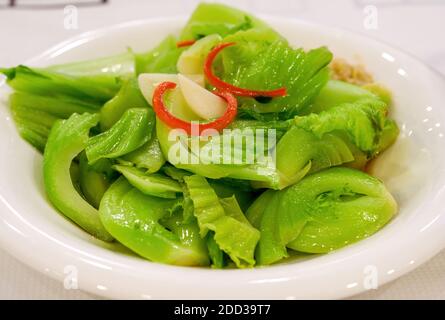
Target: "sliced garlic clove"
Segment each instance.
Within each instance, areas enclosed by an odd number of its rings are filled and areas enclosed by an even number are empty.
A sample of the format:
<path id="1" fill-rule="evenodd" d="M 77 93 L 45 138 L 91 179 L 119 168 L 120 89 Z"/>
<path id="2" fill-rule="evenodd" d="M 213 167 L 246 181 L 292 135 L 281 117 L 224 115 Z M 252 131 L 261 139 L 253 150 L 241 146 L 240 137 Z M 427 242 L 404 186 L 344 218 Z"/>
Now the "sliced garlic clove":
<path id="1" fill-rule="evenodd" d="M 185 100 L 192 111 L 202 118 L 208 120 L 221 117 L 225 112 L 227 105 L 226 101 L 223 99 L 200 86 L 195 82 L 190 79 L 188 75 L 186 78 L 186 76 L 179 74 L 178 79 L 179 85 Z"/>
<path id="2" fill-rule="evenodd" d="M 179 83 L 177 74 L 150 73 L 146 73 L 144 74 L 140 74 L 138 78 L 138 83 L 142 94 L 147 101 L 150 105 L 152 104 L 153 94 L 156 86 L 163 82 L 170 82 Z M 189 75 L 188 77 L 195 83 L 199 86 L 204 87 L 204 75 Z"/>

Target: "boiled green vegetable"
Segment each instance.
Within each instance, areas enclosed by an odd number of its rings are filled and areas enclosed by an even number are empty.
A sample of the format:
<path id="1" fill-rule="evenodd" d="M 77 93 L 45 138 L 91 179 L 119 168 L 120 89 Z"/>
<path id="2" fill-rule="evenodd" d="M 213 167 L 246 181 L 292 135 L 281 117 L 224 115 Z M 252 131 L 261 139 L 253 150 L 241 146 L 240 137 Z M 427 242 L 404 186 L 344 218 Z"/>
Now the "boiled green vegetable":
<path id="1" fill-rule="evenodd" d="M 254 29 L 228 36 L 224 41 L 235 42 L 235 46 L 225 49 L 223 56 L 223 65 L 224 69 L 222 76 L 228 82 L 242 88 L 261 90 L 270 90 L 285 87 L 287 91 L 287 96 L 270 100 L 264 102 L 253 98 L 242 98 L 240 108 L 250 110 L 251 114 L 256 113 L 274 113 L 279 119 L 288 119 L 301 113 L 311 103 L 328 80 L 329 74 L 327 66 L 332 58 L 332 54 L 328 49 L 323 47 L 306 52 L 302 49 L 293 49 L 283 40 L 274 36 L 270 37 L 261 30 Z"/>
<path id="2" fill-rule="evenodd" d="M 266 23 L 246 13 L 222 4 L 208 3 L 201 3 L 194 11 L 186 25 L 182 31 L 180 38 L 183 40 L 198 39 L 213 34 L 217 34 L 223 37 L 240 31 L 256 27 L 267 29 L 269 28 Z"/>
<path id="3" fill-rule="evenodd" d="M 164 40 L 155 48 L 146 53 L 136 54 L 135 57 L 135 64 L 136 74 L 138 75 L 142 73 L 176 73 L 177 71 L 176 67 L 177 61 L 182 51 L 182 50 L 176 47 L 177 40 L 174 36 L 169 36 Z"/>
<path id="4" fill-rule="evenodd" d="M 250 225 L 237 205 L 235 206 L 232 199 L 227 205 L 223 206 L 216 194 L 204 177 L 196 175 L 183 177 L 189 191 L 194 207 L 194 214 L 198 221 L 201 236 L 204 237 L 210 230 L 215 233 L 214 239 L 222 251 L 228 254 L 238 267 L 252 267 L 255 263 L 254 256 L 254 251 L 260 235 L 258 231 Z"/>
<path id="5" fill-rule="evenodd" d="M 113 125 L 110 129 L 100 134 L 89 139 L 86 149 L 86 153 L 89 163 L 92 164 L 103 158 L 117 158 L 136 150 L 150 140 L 154 124 L 154 114 L 151 109 L 133 108 L 127 110 L 122 116 L 118 122 Z"/>
<path id="6" fill-rule="evenodd" d="M 214 234 L 215 233 L 211 232 L 207 235 L 206 239 L 207 247 L 209 253 L 209 257 L 212 263 L 212 267 L 214 268 L 221 269 L 225 267 L 226 263 L 225 254 L 219 247 L 214 238 Z"/>
<path id="7" fill-rule="evenodd" d="M 99 211 L 101 220 L 108 231 L 120 242 L 141 256 L 152 261 L 170 264 L 193 266 L 208 265 L 209 261 L 205 242 L 199 235 L 199 231 L 196 222 L 184 224 L 182 218 L 175 213 L 181 203 L 181 199 L 164 199 L 143 194 L 121 176 L 107 191 L 103 197 Z M 164 220 L 165 226 L 161 224 L 159 220 Z"/>
<path id="8" fill-rule="evenodd" d="M 379 99 L 379 97 L 370 91 L 349 83 L 344 82 L 335 80 L 330 80 L 321 90 L 319 94 L 315 99 L 312 106 L 309 108 L 308 113 L 319 113 L 341 104 L 346 103 L 353 103 L 359 100 L 366 99 Z"/>
<path id="9" fill-rule="evenodd" d="M 99 122 L 99 116 L 86 113 L 82 115 L 75 114 L 66 120 L 58 120 L 54 125 L 49 136 L 47 145 L 45 149 L 43 165 L 45 189 L 49 199 L 54 205 L 58 209 L 65 215 L 91 234 L 102 240 L 109 241 L 113 239 L 111 235 L 106 231 L 100 220 L 97 210 L 82 198 L 73 185 L 70 174 L 71 163 L 76 156 L 85 149 L 89 136 L 89 130 Z"/>
<path id="10" fill-rule="evenodd" d="M 62 95 L 80 99 L 86 102 L 93 103 L 104 103 L 113 97 L 119 89 L 119 84 L 117 80 L 114 76 L 103 75 L 91 76 L 73 76 L 42 69 L 32 68 L 21 65 L 17 67 L 8 69 L 0 69 L 0 71 L 7 76 L 7 82 L 9 86 L 15 90 L 45 96 L 55 96 Z"/>
<path id="11" fill-rule="evenodd" d="M 125 81 L 117 94 L 102 107 L 100 111 L 101 117 L 100 123 L 102 131 L 105 131 L 111 128 L 122 116 L 128 109 L 133 108 L 148 108 L 149 106 L 143 96 L 139 88 L 137 80 L 134 78 L 130 78 Z"/>
<path id="12" fill-rule="evenodd" d="M 93 166 L 89 165 L 85 153 L 81 153 L 79 169 L 80 171 L 79 180 L 80 187 L 82 193 L 88 202 L 97 209 L 99 208 L 99 205 L 104 193 L 108 189 L 111 184 L 112 180 L 109 176 L 104 173 L 99 171 Z M 103 159 L 103 161 L 107 161 L 109 159 Z"/>
<path id="13" fill-rule="evenodd" d="M 161 174 L 154 173 L 150 174 L 145 173 L 139 169 L 133 167 L 129 167 L 120 165 L 115 165 L 114 169 L 121 173 L 128 181 L 132 185 L 142 192 L 142 193 L 163 198 L 176 198 L 178 193 L 182 193 L 182 189 L 178 182 L 172 179 Z"/>
<path id="14" fill-rule="evenodd" d="M 139 148 L 129 153 L 124 155 L 121 159 L 139 168 L 147 170 L 147 172 L 152 173 L 159 171 L 161 167 L 165 164 L 166 160 L 162 153 L 159 141 L 156 136 L 155 132 L 152 132 L 152 139 Z"/>
<path id="15" fill-rule="evenodd" d="M 282 191 L 268 191 L 253 204 L 248 215 L 252 224 L 258 227 L 261 232 L 261 236 L 256 255 L 259 264 L 270 264 L 278 261 L 288 256 L 287 248 L 308 253 L 325 253 L 360 240 L 373 234 L 385 225 L 395 214 L 397 210 L 397 204 L 391 195 L 380 181 L 360 171 L 344 168 L 332 168 L 309 176 L 298 183 Z"/>
<path id="16" fill-rule="evenodd" d="M 47 70 L 69 75 L 74 76 L 91 76 L 106 75 L 114 77 L 129 77 L 135 75 L 135 54 L 130 50 L 124 53 L 112 56 L 108 56 L 96 59 L 55 65 L 46 68 Z"/>
<path id="17" fill-rule="evenodd" d="M 371 161 L 396 142 L 399 132 L 397 124 L 391 117 L 391 91 L 376 83 L 360 86 L 330 79 L 329 64 L 334 57 L 327 47 L 305 48 L 295 46 L 261 20 L 245 12 L 221 4 L 200 3 L 178 36 L 170 35 L 147 52 L 135 53 L 130 49 L 122 54 L 40 68 L 22 66 L 0 69 L 13 93 L 9 97 L 11 114 L 21 136 L 43 153 L 44 186 L 49 201 L 65 216 L 91 235 L 106 242 L 115 240 L 136 254 L 150 261 L 181 266 L 205 266 L 217 269 L 244 268 L 274 264 L 296 255 L 327 253 L 370 236 L 386 225 L 397 213 L 397 204 L 382 182 L 364 172 Z M 199 127 L 215 128 L 215 123 L 224 123 L 224 128 L 210 132 L 188 134 L 184 129 L 192 122 L 199 122 Z M 211 72 L 204 67 L 216 45 L 224 45 L 212 61 Z M 166 81 L 177 84 L 162 95 L 158 84 Z M 235 119 L 223 116 L 227 104 L 236 111 Z M 225 87 L 224 99 L 213 96 Z M 147 34 L 163 31 L 146 29 Z M 215 78 L 228 83 L 221 86 Z"/>

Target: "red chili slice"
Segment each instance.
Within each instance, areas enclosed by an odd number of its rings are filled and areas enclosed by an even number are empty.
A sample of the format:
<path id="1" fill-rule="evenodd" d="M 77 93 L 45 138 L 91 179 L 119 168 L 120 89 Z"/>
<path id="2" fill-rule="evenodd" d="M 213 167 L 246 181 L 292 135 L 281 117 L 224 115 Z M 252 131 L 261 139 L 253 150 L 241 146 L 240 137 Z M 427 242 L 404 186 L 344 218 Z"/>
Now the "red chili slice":
<path id="1" fill-rule="evenodd" d="M 281 88 L 274 90 L 269 90 L 265 91 L 261 90 L 253 90 L 245 89 L 235 86 L 224 81 L 219 78 L 213 73 L 212 68 L 213 63 L 216 57 L 224 48 L 235 45 L 235 43 L 223 43 L 216 46 L 208 55 L 205 62 L 204 67 L 204 72 L 206 77 L 211 84 L 218 89 L 222 91 L 226 91 L 230 92 L 235 95 L 239 96 L 250 97 L 281 97 L 286 96 L 287 92 L 286 88 Z"/>
<path id="2" fill-rule="evenodd" d="M 176 88 L 176 83 L 170 82 L 163 82 L 156 87 L 153 97 L 153 108 L 158 118 L 172 128 L 177 128 L 185 130 L 190 135 L 196 134 L 192 128 L 192 123 L 178 118 L 169 112 L 163 101 L 163 97 L 166 91 Z M 207 129 L 216 129 L 218 132 L 225 128 L 235 119 L 237 112 L 237 100 L 231 93 L 222 91 L 216 91 L 214 93 L 227 101 L 227 108 L 224 114 L 219 118 L 211 122 L 205 123 L 199 123 L 198 128 L 198 135 L 201 135 L 202 132 Z"/>
<path id="3" fill-rule="evenodd" d="M 178 48 L 187 47 L 192 45 L 197 42 L 195 41 L 197 40 L 193 40 L 193 39 L 191 40 L 186 40 L 177 42 L 177 46 Z"/>

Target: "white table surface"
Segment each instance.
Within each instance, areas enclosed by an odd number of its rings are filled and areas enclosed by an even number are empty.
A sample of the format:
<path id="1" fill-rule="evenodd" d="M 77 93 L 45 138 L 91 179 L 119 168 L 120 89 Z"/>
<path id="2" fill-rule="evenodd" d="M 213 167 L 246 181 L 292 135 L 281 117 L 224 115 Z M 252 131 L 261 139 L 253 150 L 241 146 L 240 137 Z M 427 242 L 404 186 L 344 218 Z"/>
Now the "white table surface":
<path id="1" fill-rule="evenodd" d="M 434 68 L 445 74 L 445 44 L 443 33 L 445 29 L 445 0 L 260 0 L 219 0 L 255 12 L 301 19 L 347 29 L 380 39 L 415 55 Z M 63 23 L 64 17 L 63 8 L 34 10 L 26 9 L 5 9 L 6 0 L 0 0 L 0 67 L 9 66 L 17 64 L 41 52 L 51 46 L 74 35 L 93 29 L 130 20 L 145 19 L 153 17 L 185 15 L 190 12 L 198 1 L 194 0 L 109 0 L 110 4 L 78 8 L 78 29 L 66 30 Z M 61 283 L 48 278 L 26 266 L 0 248 L 0 299 L 95 299 L 96 297 L 78 290 L 65 290 Z M 353 298 L 354 299 L 445 299 L 445 250 L 423 266 L 391 283 Z M 365 29 L 364 24 L 365 15 L 364 8 L 369 5 L 376 6 L 378 14 L 378 29 Z M 64 0 L 17 0 L 18 4 L 64 3 Z"/>

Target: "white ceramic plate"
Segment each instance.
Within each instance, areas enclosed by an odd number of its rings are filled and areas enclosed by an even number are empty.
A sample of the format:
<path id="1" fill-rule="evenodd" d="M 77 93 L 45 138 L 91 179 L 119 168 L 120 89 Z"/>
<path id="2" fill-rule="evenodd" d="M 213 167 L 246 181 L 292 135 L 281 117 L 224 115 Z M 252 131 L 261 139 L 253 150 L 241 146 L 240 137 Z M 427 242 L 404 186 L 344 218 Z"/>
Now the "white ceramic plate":
<path id="1" fill-rule="evenodd" d="M 104 244 L 85 233 L 58 213 L 47 201 L 42 183 L 42 157 L 19 137 L 6 107 L 0 105 L 0 244 L 13 255 L 31 267 L 61 281 L 76 267 L 79 288 L 92 293 L 113 298 L 133 298 L 214 299 L 221 298 L 240 299 L 275 298 L 341 298 L 365 291 L 371 276 L 377 276 L 379 286 L 417 267 L 440 251 L 445 246 L 445 154 L 444 150 L 445 116 L 445 80 L 415 59 L 389 46 L 373 40 L 346 32 L 300 22 L 266 19 L 294 45 L 308 48 L 326 45 L 339 57 L 362 63 L 383 83 L 393 91 L 395 103 L 393 115 L 400 125 L 401 134 L 397 143 L 378 160 L 375 166 L 375 174 L 383 179 L 400 204 L 400 211 L 397 217 L 381 231 L 366 240 L 326 255 L 265 268 L 246 270 L 218 270 L 178 267 L 152 263 L 127 253 L 117 246 Z M 138 51 L 149 49 L 169 33 L 177 33 L 185 19 L 163 19 L 129 23 L 91 32 L 67 41 L 26 63 L 37 66 L 92 58 L 122 52 L 129 46 Z M 2 86 L 1 103 L 5 104 L 8 89 Z"/>

